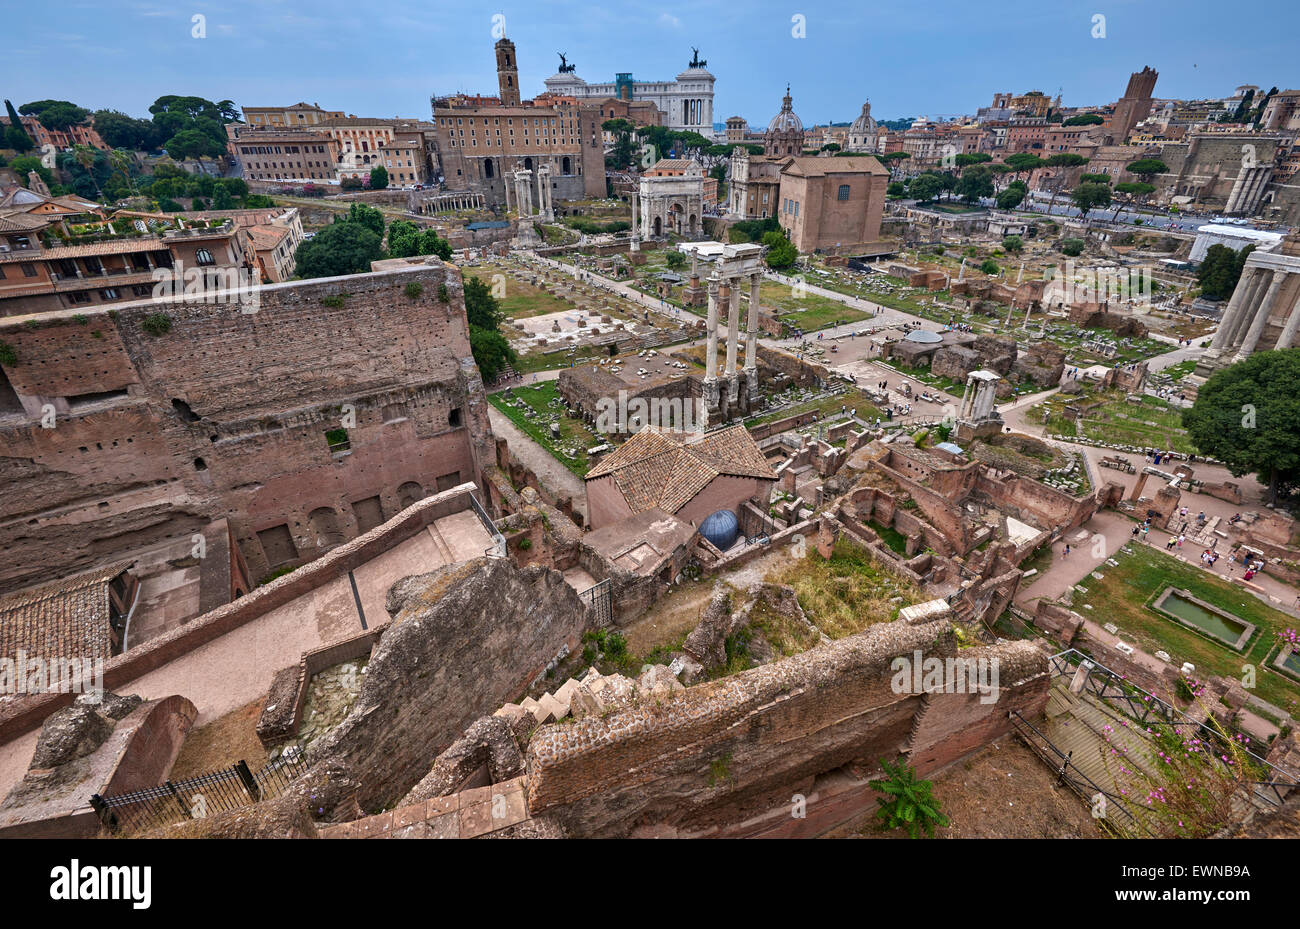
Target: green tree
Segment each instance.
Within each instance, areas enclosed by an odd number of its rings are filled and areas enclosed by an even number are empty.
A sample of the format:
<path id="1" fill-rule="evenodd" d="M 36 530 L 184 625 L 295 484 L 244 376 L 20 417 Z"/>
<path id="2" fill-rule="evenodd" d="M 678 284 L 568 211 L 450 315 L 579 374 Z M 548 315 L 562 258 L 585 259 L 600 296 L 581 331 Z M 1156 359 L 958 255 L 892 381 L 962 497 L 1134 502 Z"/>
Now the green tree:
<path id="1" fill-rule="evenodd" d="M 887 197 L 894 198 L 903 197 L 906 193 L 906 186 L 900 182 L 890 182 L 887 187 Z"/>
<path id="2" fill-rule="evenodd" d="M 1065 238 L 1061 240 L 1060 246 L 1062 253 L 1068 257 L 1077 257 L 1082 254 L 1084 247 L 1084 241 L 1076 238 Z"/>
<path id="3" fill-rule="evenodd" d="M 925 173 L 913 178 L 908 185 L 908 195 L 921 202 L 926 202 L 934 199 L 943 191 L 943 183 L 938 175 L 931 173 Z"/>
<path id="4" fill-rule="evenodd" d="M 9 167 L 25 185 L 29 172 L 35 171 L 53 194 L 60 188 L 52 172 L 42 164 L 40 158 L 30 155 L 24 155 L 15 158 L 11 161 Z"/>
<path id="5" fill-rule="evenodd" d="M 1002 247 L 1007 251 L 1013 254 L 1019 254 L 1023 249 L 1023 242 L 1022 237 L 1015 235 L 1005 237 L 1002 241 Z"/>
<path id="6" fill-rule="evenodd" d="M 19 112 L 25 115 L 33 116 L 49 131 L 66 131 L 72 127 L 84 123 L 90 112 L 68 101 L 60 100 L 41 100 L 19 106 Z"/>
<path id="7" fill-rule="evenodd" d="M 685 267 L 687 263 L 687 258 L 681 251 L 673 250 L 667 253 L 665 257 L 665 263 L 668 268 L 672 270 L 679 270 Z"/>
<path id="8" fill-rule="evenodd" d="M 798 256 L 798 252 L 795 246 L 788 240 L 783 231 L 778 229 L 764 233 L 762 242 L 767 248 L 765 260 L 769 267 L 778 270 L 787 269 L 795 265 Z"/>
<path id="9" fill-rule="evenodd" d="M 918 838 L 922 832 L 933 838 L 935 828 L 949 825 L 949 818 L 941 812 L 939 803 L 932 795 L 932 782 L 917 779 L 914 769 L 901 758 L 893 763 L 881 760 L 886 777 L 870 782 L 869 787 L 883 795 L 876 813 L 887 829 L 905 828 L 911 838 Z"/>
<path id="10" fill-rule="evenodd" d="M 498 329 L 506 315 L 486 284 L 481 280 L 475 277 L 466 276 L 464 280 L 464 298 L 468 323 L 483 329 L 494 330 Z"/>
<path id="11" fill-rule="evenodd" d="M 6 128 L 5 136 L 6 144 L 20 153 L 24 153 L 33 149 L 35 144 L 26 131 L 21 122 L 20 116 L 9 99 L 5 99 L 5 103 L 9 124 Z"/>
<path id="12" fill-rule="evenodd" d="M 1151 183 L 1156 175 L 1168 173 L 1170 168 L 1160 159 L 1152 158 L 1142 158 L 1127 165 L 1126 170 L 1130 173 L 1138 176 L 1143 183 Z"/>
<path id="13" fill-rule="evenodd" d="M 954 191 L 968 204 L 972 204 L 985 197 L 990 197 L 994 196 L 993 172 L 982 165 L 977 165 L 963 171 Z M 963 156 L 959 155 L 958 160 Z"/>
<path id="14" fill-rule="evenodd" d="M 341 221 L 351 223 L 357 223 L 373 231 L 377 236 L 382 237 L 384 233 L 385 223 L 383 213 L 378 209 L 359 202 L 353 202 L 350 206 L 348 214 Z"/>
<path id="15" fill-rule="evenodd" d="M 1043 167 L 1045 163 L 1043 159 L 1033 153 L 1024 152 L 1012 154 L 1006 158 L 1005 162 L 1017 175 L 1029 173 L 1038 168 Z"/>
<path id="16" fill-rule="evenodd" d="M 1000 269 L 996 262 L 990 258 L 983 261 L 980 266 L 980 270 L 987 275 L 997 275 Z"/>
<path id="17" fill-rule="evenodd" d="M 1103 173 L 1082 173 L 1079 179 L 1081 183 L 1091 183 L 1104 184 L 1109 186 L 1111 182 L 1111 178 L 1109 174 Z"/>
<path id="18" fill-rule="evenodd" d="M 1204 296 L 1214 299 L 1229 299 L 1239 280 L 1247 258 L 1254 249 L 1253 245 L 1237 251 L 1223 244 L 1215 244 L 1210 246 L 1197 270 L 1198 281 Z"/>
<path id="19" fill-rule="evenodd" d="M 386 189 L 389 184 L 389 176 L 386 168 L 381 165 L 377 165 L 371 169 L 369 177 L 369 184 L 371 189 L 378 190 Z"/>
<path id="20" fill-rule="evenodd" d="M 235 203 L 234 199 L 226 187 L 222 186 L 215 189 L 212 202 L 212 209 L 217 210 L 230 210 L 235 209 Z"/>
<path id="21" fill-rule="evenodd" d="M 1120 210 L 1125 206 L 1132 204 L 1135 200 L 1142 199 L 1155 191 L 1155 186 L 1149 183 L 1133 182 L 1124 182 L 1115 185 L 1115 192 L 1120 195 L 1118 199 L 1119 203 L 1112 217 L 1112 222 L 1116 219 Z"/>
<path id="22" fill-rule="evenodd" d="M 1071 201 L 1079 208 L 1085 220 L 1091 210 L 1098 207 L 1106 207 L 1111 201 L 1111 191 L 1109 185 L 1091 182 L 1082 182 L 1071 193 Z"/>
<path id="23" fill-rule="evenodd" d="M 1074 116 L 1064 120 L 1061 124 L 1066 127 L 1076 126 L 1099 125 L 1104 123 L 1104 118 L 1097 114 L 1089 113 Z"/>
<path id="24" fill-rule="evenodd" d="M 491 381 L 509 365 L 517 363 L 517 355 L 506 338 L 499 332 L 470 325 L 469 331 L 472 354 L 484 380 Z"/>
<path id="25" fill-rule="evenodd" d="M 1234 476 L 1254 474 L 1269 487 L 1269 500 L 1276 505 L 1280 490 L 1294 487 L 1300 477 L 1300 432 L 1295 425 L 1300 419 L 1300 348 L 1255 353 L 1243 361 L 1219 370 L 1200 388 L 1194 405 L 1183 413 L 1183 424 L 1198 449 L 1203 453 L 1222 460 Z"/>
<path id="26" fill-rule="evenodd" d="M 998 193 L 996 197 L 996 204 L 999 209 L 1008 210 L 1014 209 L 1023 201 L 1027 194 L 1027 187 L 1021 182 L 1017 181 Z"/>
<path id="27" fill-rule="evenodd" d="M 112 147 L 136 151 L 145 151 L 157 149 L 161 141 L 157 129 L 151 121 L 134 118 L 124 113 L 106 109 L 95 111 L 92 115 L 95 130 L 105 142 Z"/>
<path id="28" fill-rule="evenodd" d="M 313 238 L 300 244 L 295 255 L 298 275 L 305 279 L 328 277 L 367 272 L 371 263 L 382 256 L 382 241 L 379 234 L 361 222 L 342 222 L 330 225 L 315 234 Z"/>

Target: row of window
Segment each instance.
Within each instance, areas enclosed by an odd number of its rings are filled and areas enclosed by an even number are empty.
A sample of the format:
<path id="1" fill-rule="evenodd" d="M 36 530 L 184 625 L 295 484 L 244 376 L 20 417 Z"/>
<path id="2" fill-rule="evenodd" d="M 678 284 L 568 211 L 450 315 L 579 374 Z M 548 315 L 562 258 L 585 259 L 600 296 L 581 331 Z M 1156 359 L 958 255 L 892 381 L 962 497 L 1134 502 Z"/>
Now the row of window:
<path id="1" fill-rule="evenodd" d="M 242 156 L 259 154 L 264 155 L 277 154 L 325 153 L 327 149 L 325 145 L 286 145 L 284 146 L 245 146 L 240 149 Z"/>
<path id="2" fill-rule="evenodd" d="M 531 121 L 533 126 L 558 126 L 555 118 L 535 118 Z M 456 117 L 455 126 L 470 125 L 475 125 L 473 117 L 466 118 Z M 558 124 L 560 128 L 566 127 L 573 129 L 572 121 L 561 119 Z M 443 118 L 438 122 L 445 127 L 451 126 L 451 118 Z M 506 126 L 514 126 L 513 118 L 506 117 Z M 500 117 L 493 117 L 492 125 L 500 125 Z M 482 123 L 485 127 L 490 124 L 488 118 L 482 117 Z M 524 126 L 528 125 L 528 118 L 522 118 L 520 125 Z"/>
<path id="3" fill-rule="evenodd" d="M 39 276 L 35 264 L 30 262 L 23 262 L 18 265 L 21 269 L 23 276 L 29 278 Z M 0 280 L 5 280 L 7 276 L 4 265 L 0 265 Z"/>

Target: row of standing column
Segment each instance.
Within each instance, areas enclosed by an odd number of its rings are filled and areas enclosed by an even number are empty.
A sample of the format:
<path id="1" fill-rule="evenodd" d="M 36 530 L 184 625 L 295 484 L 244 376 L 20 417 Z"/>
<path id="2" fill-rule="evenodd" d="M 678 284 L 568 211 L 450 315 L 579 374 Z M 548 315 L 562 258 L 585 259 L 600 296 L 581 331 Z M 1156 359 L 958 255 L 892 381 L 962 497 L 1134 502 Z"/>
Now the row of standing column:
<path id="1" fill-rule="evenodd" d="M 1211 350 L 1223 354 L 1236 351 L 1236 361 L 1249 356 L 1257 346 L 1287 274 L 1284 269 L 1256 268 L 1247 268 L 1234 291 L 1219 328 L 1211 344 Z M 1279 349 L 1290 347 L 1300 326 L 1300 298 L 1290 313 L 1275 347 Z"/>
<path id="2" fill-rule="evenodd" d="M 715 276 L 708 280 L 708 309 L 706 325 L 706 380 L 715 380 L 717 376 L 717 355 L 719 307 L 726 303 L 728 315 L 728 333 L 724 377 L 731 378 L 736 374 L 736 366 L 739 344 L 739 329 L 741 290 L 739 285 L 743 277 L 721 279 Z M 761 273 L 750 274 L 750 295 L 746 334 L 745 371 L 756 370 L 757 352 L 759 295 L 762 278 Z"/>

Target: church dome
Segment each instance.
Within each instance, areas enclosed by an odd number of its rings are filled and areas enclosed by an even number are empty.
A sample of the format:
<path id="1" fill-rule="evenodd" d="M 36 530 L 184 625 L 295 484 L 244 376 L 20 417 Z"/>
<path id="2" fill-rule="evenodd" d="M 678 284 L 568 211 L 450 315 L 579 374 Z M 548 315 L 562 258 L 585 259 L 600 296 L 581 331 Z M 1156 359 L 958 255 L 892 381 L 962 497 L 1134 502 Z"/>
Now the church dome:
<path id="1" fill-rule="evenodd" d="M 787 92 L 784 98 L 781 110 L 769 123 L 768 132 L 774 133 L 797 132 L 803 132 L 802 122 L 792 109 L 792 99 L 787 86 Z"/>
<path id="2" fill-rule="evenodd" d="M 870 112 L 871 108 L 869 102 L 865 102 L 863 106 L 861 114 L 852 123 L 850 129 L 851 134 L 857 136 L 875 134 L 877 127 L 877 123 L 872 117 Z"/>

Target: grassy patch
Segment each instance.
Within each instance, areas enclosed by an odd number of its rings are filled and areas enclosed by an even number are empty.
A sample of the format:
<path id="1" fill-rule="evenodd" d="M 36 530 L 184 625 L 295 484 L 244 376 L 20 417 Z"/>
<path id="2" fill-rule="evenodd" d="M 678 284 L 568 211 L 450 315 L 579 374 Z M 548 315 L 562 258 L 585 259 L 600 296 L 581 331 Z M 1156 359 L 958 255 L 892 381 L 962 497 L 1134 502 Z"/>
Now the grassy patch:
<path id="1" fill-rule="evenodd" d="M 1296 619 L 1266 605 L 1250 592 L 1146 545 L 1131 543 L 1115 556 L 1118 566 L 1102 565 L 1103 580 L 1087 577 L 1082 583 L 1088 592 L 1074 594 L 1075 610 L 1099 622 L 1113 621 L 1119 628 L 1122 639 L 1148 652 L 1163 650 L 1171 656 L 1176 666 L 1188 660 L 1196 666 L 1197 678 L 1219 675 L 1240 680 L 1245 663 L 1256 667 L 1256 695 L 1294 714 L 1300 694 L 1300 686 L 1267 668 L 1266 659 L 1276 643 L 1275 633 L 1296 626 Z M 1179 588 L 1257 627 L 1257 632 L 1243 655 L 1188 629 L 1154 611 L 1146 604 L 1168 586 Z"/>
<path id="2" fill-rule="evenodd" d="M 816 550 L 810 550 L 806 558 L 780 570 L 767 580 L 793 586 L 801 607 L 812 621 L 831 638 L 841 638 L 861 631 L 875 623 L 893 621 L 901 608 L 922 601 L 925 597 L 917 587 L 881 566 L 865 551 L 852 543 L 842 540 L 836 544 L 830 559 L 823 558 Z"/>
<path id="3" fill-rule="evenodd" d="M 518 427 L 541 445 L 558 461 L 578 476 L 585 476 L 590 466 L 586 450 L 602 441 L 579 420 L 564 413 L 555 381 L 546 381 L 538 384 L 516 387 L 509 391 L 489 395 L 489 401 Z M 558 415 L 559 439 L 553 436 L 549 427 L 550 418 Z M 530 418 L 521 407 L 515 404 L 522 404 L 534 413 L 534 418 Z M 565 447 L 575 452 L 572 457 L 564 452 Z"/>

